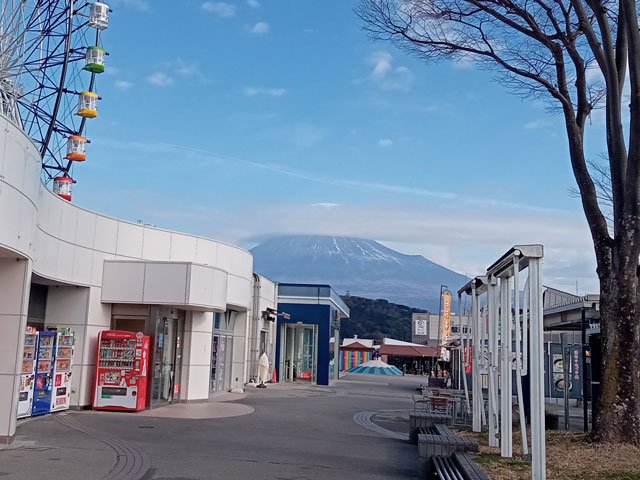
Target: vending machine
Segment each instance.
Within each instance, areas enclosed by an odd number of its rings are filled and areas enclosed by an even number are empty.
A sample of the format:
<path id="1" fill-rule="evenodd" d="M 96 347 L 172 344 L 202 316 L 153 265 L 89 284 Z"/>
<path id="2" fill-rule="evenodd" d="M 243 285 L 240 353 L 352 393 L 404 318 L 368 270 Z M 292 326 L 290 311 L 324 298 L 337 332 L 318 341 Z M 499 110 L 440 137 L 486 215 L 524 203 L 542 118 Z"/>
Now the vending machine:
<path id="1" fill-rule="evenodd" d="M 75 335 L 69 328 L 63 328 L 57 332 L 56 349 L 53 373 L 53 382 L 51 406 L 50 412 L 60 411 L 68 409 L 70 404 L 71 382 Z"/>
<path id="2" fill-rule="evenodd" d="M 57 332 L 39 332 L 38 339 L 38 348 L 36 360 L 36 367 L 32 416 L 45 414 L 50 412 L 52 387 L 52 378 L 55 355 L 55 343 Z"/>
<path id="3" fill-rule="evenodd" d="M 22 362 L 18 409 L 17 418 L 22 418 L 31 416 L 32 412 L 36 359 L 37 355 L 38 333 L 33 327 L 27 327 L 25 335 Z"/>
<path id="4" fill-rule="evenodd" d="M 144 409 L 146 405 L 147 373 L 147 366 L 149 354 L 149 337 L 140 332 L 114 331 L 101 331 L 98 338 L 98 343 L 93 408 L 109 410 L 131 410 L 135 411 Z"/>

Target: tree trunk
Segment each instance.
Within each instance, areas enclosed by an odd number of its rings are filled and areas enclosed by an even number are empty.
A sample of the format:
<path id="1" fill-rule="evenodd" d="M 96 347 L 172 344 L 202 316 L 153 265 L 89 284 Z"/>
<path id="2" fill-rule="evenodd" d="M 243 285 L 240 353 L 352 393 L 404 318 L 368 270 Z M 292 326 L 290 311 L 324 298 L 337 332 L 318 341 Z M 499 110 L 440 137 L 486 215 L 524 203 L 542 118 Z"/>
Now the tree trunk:
<path id="1" fill-rule="evenodd" d="M 596 245 L 600 286 L 600 318 L 602 345 L 602 375 L 600 388 L 599 415 L 594 432 L 594 440 L 606 442 L 620 442 L 640 444 L 640 317 L 638 307 L 638 251 L 634 225 L 626 225 L 624 232 L 608 246 Z M 638 219 L 626 218 L 632 224 Z"/>

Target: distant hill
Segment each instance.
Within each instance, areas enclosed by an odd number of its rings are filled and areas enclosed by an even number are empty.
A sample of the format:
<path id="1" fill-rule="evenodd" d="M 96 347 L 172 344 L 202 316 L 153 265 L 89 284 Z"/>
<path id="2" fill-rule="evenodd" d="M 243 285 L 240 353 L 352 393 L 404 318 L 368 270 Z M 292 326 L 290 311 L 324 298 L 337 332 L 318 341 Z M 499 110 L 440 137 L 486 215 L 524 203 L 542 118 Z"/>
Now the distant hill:
<path id="1" fill-rule="evenodd" d="M 392 303 L 382 299 L 373 299 L 351 296 L 341 296 L 344 301 L 350 309 L 350 318 L 342 321 L 340 334 L 342 338 L 348 338 L 356 335 L 361 338 L 378 339 L 389 337 L 400 340 L 411 341 L 411 319 L 412 313 L 425 311 L 423 310 Z"/>
<path id="2" fill-rule="evenodd" d="M 444 284 L 453 292 L 466 283 L 466 277 L 433 262 L 419 255 L 405 255 L 371 240 L 348 237 L 316 236 L 280 236 L 268 240 L 252 249 L 254 257 L 254 271 L 278 282 L 322 283 L 331 285 L 342 296 L 348 291 L 351 295 L 375 299 L 380 298 L 399 304 L 422 308 L 436 313 L 439 309 L 440 286 Z"/>

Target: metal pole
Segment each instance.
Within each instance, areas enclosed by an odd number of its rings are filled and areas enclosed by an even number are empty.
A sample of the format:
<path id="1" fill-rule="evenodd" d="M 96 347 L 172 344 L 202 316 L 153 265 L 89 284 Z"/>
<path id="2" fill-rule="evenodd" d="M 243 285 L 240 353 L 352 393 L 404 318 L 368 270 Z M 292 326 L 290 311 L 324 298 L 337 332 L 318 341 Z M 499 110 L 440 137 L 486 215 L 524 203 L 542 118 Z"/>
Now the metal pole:
<path id="1" fill-rule="evenodd" d="M 569 430 L 569 382 L 570 378 L 569 371 L 569 366 L 571 362 L 571 358 L 570 358 L 566 331 L 561 334 L 562 358 L 563 362 L 564 396 L 564 426 L 565 430 Z"/>
<path id="2" fill-rule="evenodd" d="M 549 399 L 551 400 L 553 397 L 553 367 L 552 362 L 551 345 L 552 341 L 547 341 L 547 359 L 548 367 L 547 365 L 548 371 L 548 385 Z"/>
<path id="3" fill-rule="evenodd" d="M 519 270 L 519 260 L 517 256 L 514 259 L 514 274 L 513 278 L 514 284 L 513 288 L 514 300 L 514 319 L 516 354 L 516 384 L 521 435 L 523 454 L 526 458 L 528 455 L 528 441 L 526 431 L 526 421 L 524 409 L 524 405 L 522 385 L 522 366 L 523 358 L 526 354 L 525 350 L 521 349 L 521 326 L 520 319 Z M 523 316 L 527 316 L 525 311 Z"/>
<path id="4" fill-rule="evenodd" d="M 500 394 L 501 408 L 501 433 L 500 440 L 502 457 L 512 457 L 512 358 L 511 354 L 512 350 L 511 333 L 511 303 L 510 298 L 511 290 L 510 286 L 511 282 L 511 277 L 502 277 L 500 280 L 500 306 L 499 317 L 500 315 L 501 359 L 500 369 L 501 373 L 501 390 Z"/>
<path id="5" fill-rule="evenodd" d="M 439 358 L 441 353 L 440 344 L 440 339 L 442 320 L 442 309 L 443 287 L 447 287 L 445 285 L 441 285 L 440 293 L 439 306 L 438 334 L 437 339 L 436 353 L 435 372 L 435 377 L 438 378 L 438 363 L 437 359 Z"/>
<path id="6" fill-rule="evenodd" d="M 531 401 L 531 430 L 532 480 L 546 480 L 545 425 L 544 372 L 544 354 L 542 288 L 542 271 L 541 258 L 532 258 L 529 265 L 530 271 L 530 290 L 531 294 L 530 311 L 531 315 L 530 322 L 530 362 L 529 366 Z"/>
<path id="7" fill-rule="evenodd" d="M 462 387 L 461 383 L 463 371 L 463 361 L 464 351 L 462 329 L 462 304 L 461 299 L 462 295 L 460 293 L 458 296 L 458 328 L 459 344 L 458 367 L 458 376 L 457 387 L 459 391 Z"/>
<path id="8" fill-rule="evenodd" d="M 479 372 L 479 379 L 478 381 L 481 388 L 482 396 L 481 416 L 482 426 L 488 425 L 484 404 L 483 381 L 482 374 L 482 370 L 485 370 L 488 378 L 488 361 L 489 357 L 488 348 L 488 315 L 485 309 L 481 309 L 478 303 L 480 336 L 481 343 L 480 345 L 481 349 L 478 355 L 482 368 Z"/>
<path id="9" fill-rule="evenodd" d="M 463 381 L 464 390 L 465 394 L 465 399 L 467 414 L 471 414 L 472 411 L 469 399 L 468 383 L 467 380 L 466 368 L 470 363 L 470 357 L 471 353 L 470 348 L 470 332 L 473 325 L 469 322 L 471 315 L 468 315 L 466 323 L 467 325 L 467 333 L 463 335 L 461 333 L 461 359 L 462 363 L 461 374 Z"/>
<path id="10" fill-rule="evenodd" d="M 334 360 L 335 380 L 339 380 L 340 364 L 340 329 L 336 327 L 334 330 L 335 335 L 334 346 Z"/>
<path id="11" fill-rule="evenodd" d="M 581 327 L 582 359 L 582 372 L 581 376 L 582 380 L 583 412 L 583 424 L 584 432 L 589 432 L 588 409 L 587 382 L 587 377 L 586 373 L 587 369 L 586 350 L 587 346 L 586 339 L 586 313 L 584 307 L 581 310 Z"/>
<path id="12" fill-rule="evenodd" d="M 489 445 L 497 447 L 499 443 L 498 438 L 498 427 L 497 423 L 499 406 L 497 400 L 497 388 L 498 388 L 496 375 L 497 365 L 497 326 L 496 303 L 496 278 L 491 275 L 488 279 L 488 304 L 489 326 L 488 332 L 489 344 L 488 386 L 489 406 L 489 416 L 488 421 L 489 435 L 488 439 Z"/>
<path id="13" fill-rule="evenodd" d="M 482 349 L 482 340 L 481 330 L 482 326 L 479 311 L 478 299 L 476 294 L 475 283 L 472 283 L 472 366 L 472 383 L 473 405 L 473 422 L 472 427 L 474 432 L 481 432 L 481 410 L 483 407 L 483 397 L 480 364 L 479 360 Z"/>

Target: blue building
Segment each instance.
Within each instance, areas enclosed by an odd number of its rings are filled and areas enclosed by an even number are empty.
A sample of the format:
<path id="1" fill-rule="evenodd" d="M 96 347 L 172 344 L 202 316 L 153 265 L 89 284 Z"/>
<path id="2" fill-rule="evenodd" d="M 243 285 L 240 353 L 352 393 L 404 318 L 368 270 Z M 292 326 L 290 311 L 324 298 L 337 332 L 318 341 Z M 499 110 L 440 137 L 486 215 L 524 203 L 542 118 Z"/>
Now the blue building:
<path id="1" fill-rule="evenodd" d="M 289 314 L 290 318 L 279 315 L 277 322 L 276 355 L 275 363 L 279 382 L 305 382 L 328 385 L 329 381 L 330 362 L 333 358 L 333 352 L 330 352 L 330 339 L 335 333 L 335 326 L 341 319 L 349 317 L 349 309 L 340 297 L 329 285 L 309 284 L 279 283 L 278 288 L 278 311 Z"/>

